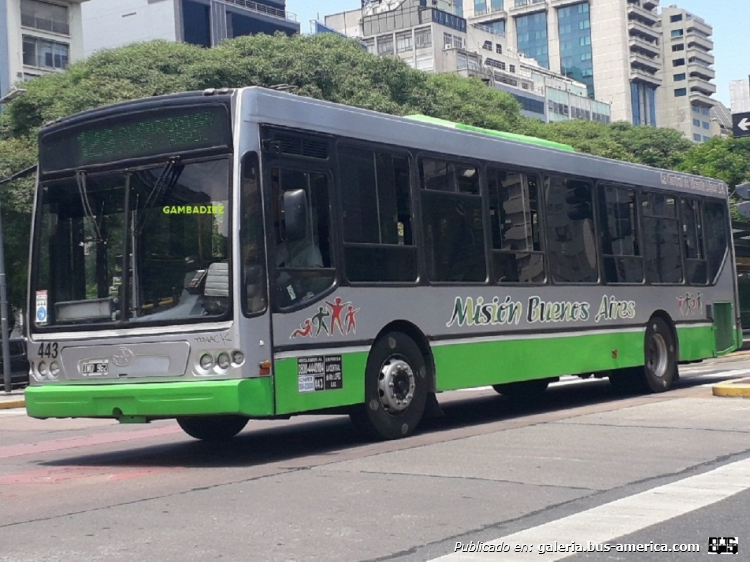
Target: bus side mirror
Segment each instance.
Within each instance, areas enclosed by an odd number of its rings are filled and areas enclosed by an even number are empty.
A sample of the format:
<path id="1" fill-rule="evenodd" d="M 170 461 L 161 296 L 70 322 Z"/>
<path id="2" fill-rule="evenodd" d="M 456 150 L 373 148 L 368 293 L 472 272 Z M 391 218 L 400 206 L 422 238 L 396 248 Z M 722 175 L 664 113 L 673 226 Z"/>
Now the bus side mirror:
<path id="1" fill-rule="evenodd" d="M 284 192 L 283 197 L 284 229 L 284 241 L 294 242 L 304 240 L 307 236 L 308 227 L 307 229 L 308 206 L 307 197 L 305 191 L 301 189 L 297 189 Z"/>
<path id="2" fill-rule="evenodd" d="M 746 182 L 735 186 L 734 192 L 739 198 L 746 201 L 750 199 L 750 182 Z"/>

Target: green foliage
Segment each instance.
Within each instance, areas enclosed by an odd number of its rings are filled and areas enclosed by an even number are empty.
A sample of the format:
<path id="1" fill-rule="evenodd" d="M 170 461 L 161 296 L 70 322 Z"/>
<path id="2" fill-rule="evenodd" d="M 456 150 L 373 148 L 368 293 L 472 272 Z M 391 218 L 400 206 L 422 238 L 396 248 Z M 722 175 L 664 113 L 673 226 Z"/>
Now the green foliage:
<path id="1" fill-rule="evenodd" d="M 67 72 L 48 75 L 23 84 L 28 93 L 10 103 L 0 118 L 0 177 L 7 177 L 35 163 L 38 131 L 45 123 L 70 114 L 116 102 L 186 90 L 227 87 L 289 85 L 296 94 L 398 115 L 418 113 L 486 128 L 530 135 L 573 145 L 580 152 L 668 168 L 675 168 L 720 178 L 733 185 L 741 178 L 748 180 L 748 145 L 716 139 L 695 147 L 674 131 L 617 123 L 609 125 L 581 120 L 547 124 L 520 116 L 520 104 L 508 93 L 486 87 L 481 81 L 450 74 L 428 74 L 411 68 L 396 57 L 381 58 L 369 54 L 356 42 L 331 34 L 311 36 L 260 35 L 229 40 L 212 49 L 177 43 L 154 41 L 97 53 L 90 58 L 72 65 Z M 24 306 L 33 182 L 32 177 L 5 184 L 1 197 L 6 253 L 9 276 L 9 300 L 15 306 Z"/>

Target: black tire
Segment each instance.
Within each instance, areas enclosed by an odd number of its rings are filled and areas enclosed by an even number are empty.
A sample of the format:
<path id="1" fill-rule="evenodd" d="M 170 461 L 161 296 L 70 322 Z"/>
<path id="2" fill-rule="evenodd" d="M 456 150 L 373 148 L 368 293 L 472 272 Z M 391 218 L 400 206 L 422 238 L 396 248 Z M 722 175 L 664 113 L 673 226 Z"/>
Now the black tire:
<path id="1" fill-rule="evenodd" d="M 247 417 L 236 415 L 218 415 L 216 416 L 200 416 L 178 417 L 177 422 L 184 432 L 196 439 L 213 442 L 226 441 L 236 436 L 246 425 L 248 421 Z"/>
<path id="2" fill-rule="evenodd" d="M 644 365 L 642 379 L 644 389 L 651 393 L 657 393 L 669 390 L 677 378 L 677 346 L 670 326 L 661 317 L 653 317 L 650 321 L 646 331 L 644 347 Z"/>
<path id="3" fill-rule="evenodd" d="M 634 393 L 638 392 L 657 393 L 669 390 L 678 378 L 677 355 L 676 343 L 672 331 L 666 321 L 659 317 L 652 317 L 647 327 L 644 342 L 644 367 L 622 369 L 612 372 L 609 377 L 612 387 L 617 391 L 623 393 Z"/>
<path id="4" fill-rule="evenodd" d="M 350 416 L 355 426 L 375 438 L 388 440 L 406 437 L 414 432 L 423 416 L 428 392 L 428 372 L 424 357 L 416 343 L 409 337 L 399 332 L 389 332 L 375 342 L 368 357 L 365 374 L 365 401 L 353 409 Z M 385 391 L 391 388 L 390 397 Z"/>
<path id="5" fill-rule="evenodd" d="M 537 380 L 521 381 L 517 382 L 493 385 L 492 388 L 498 393 L 514 399 L 532 399 L 541 396 L 546 390 L 552 379 L 535 379 Z"/>

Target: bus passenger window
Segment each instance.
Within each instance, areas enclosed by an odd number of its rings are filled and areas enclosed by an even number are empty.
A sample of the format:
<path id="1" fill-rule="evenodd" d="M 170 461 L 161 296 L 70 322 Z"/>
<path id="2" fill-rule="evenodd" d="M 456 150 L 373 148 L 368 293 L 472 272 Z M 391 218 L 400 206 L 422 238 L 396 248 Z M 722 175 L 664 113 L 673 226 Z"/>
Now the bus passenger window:
<path id="1" fill-rule="evenodd" d="M 637 224 L 637 205 L 636 194 L 634 190 L 610 185 L 605 185 L 600 188 L 599 196 L 601 229 L 601 240 L 604 265 L 604 277 L 606 283 L 639 283 L 643 281 L 643 260 Z"/>
<path id="2" fill-rule="evenodd" d="M 417 263 L 413 237 L 409 161 L 404 156 L 343 145 L 339 147 L 339 179 L 342 192 L 345 271 L 348 280 L 354 282 L 414 282 L 417 277 Z"/>
<path id="3" fill-rule="evenodd" d="M 680 204 L 683 245 L 683 249 L 685 257 L 686 279 L 689 284 L 705 285 L 708 281 L 707 263 L 705 253 L 702 226 L 701 205 L 699 201 L 681 197 Z"/>
<path id="4" fill-rule="evenodd" d="M 644 237 L 644 250 L 647 282 L 661 284 L 671 284 L 682 283 L 683 277 L 679 224 L 677 216 L 676 198 L 656 193 L 646 193 L 641 205 L 642 218 Z"/>
<path id="5" fill-rule="evenodd" d="M 331 286 L 335 277 L 332 268 L 330 230 L 330 216 L 327 175 L 321 172 L 311 172 L 274 167 L 271 171 L 272 199 L 274 203 L 273 213 L 274 237 L 276 244 L 274 255 L 277 269 L 276 292 L 278 299 L 278 306 L 283 308 L 296 305 L 311 299 L 323 292 Z M 300 218 L 304 221 L 305 231 L 300 238 L 294 237 L 287 231 L 284 213 L 284 199 L 293 195 L 303 195 L 305 215 Z"/>
<path id="6" fill-rule="evenodd" d="M 550 271 L 553 280 L 557 282 L 576 283 L 594 283 L 598 281 L 597 252 L 593 218 L 593 191 L 590 183 L 579 180 L 554 176 L 545 178 L 545 198 L 547 229 L 547 247 Z"/>
<path id="7" fill-rule="evenodd" d="M 494 276 L 499 283 L 543 283 L 546 277 L 539 233 L 539 204 L 536 178 L 525 173 L 489 168 L 487 173 L 488 177 L 490 213 L 492 236 Z"/>

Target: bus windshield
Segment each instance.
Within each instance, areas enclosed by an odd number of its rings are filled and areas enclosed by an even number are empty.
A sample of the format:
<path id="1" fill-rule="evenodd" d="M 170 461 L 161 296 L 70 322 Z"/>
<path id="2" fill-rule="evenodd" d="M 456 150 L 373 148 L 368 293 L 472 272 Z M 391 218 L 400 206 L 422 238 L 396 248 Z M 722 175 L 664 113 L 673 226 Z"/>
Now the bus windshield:
<path id="1" fill-rule="evenodd" d="M 230 160 L 226 158 L 182 163 L 177 157 L 156 166 L 96 174 L 77 172 L 75 176 L 42 184 L 38 201 L 41 212 L 38 222 L 32 286 L 36 301 L 35 327 L 40 328 L 70 325 L 113 324 L 215 320 L 225 316 L 230 309 L 229 280 L 229 220 Z"/>

